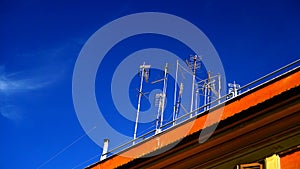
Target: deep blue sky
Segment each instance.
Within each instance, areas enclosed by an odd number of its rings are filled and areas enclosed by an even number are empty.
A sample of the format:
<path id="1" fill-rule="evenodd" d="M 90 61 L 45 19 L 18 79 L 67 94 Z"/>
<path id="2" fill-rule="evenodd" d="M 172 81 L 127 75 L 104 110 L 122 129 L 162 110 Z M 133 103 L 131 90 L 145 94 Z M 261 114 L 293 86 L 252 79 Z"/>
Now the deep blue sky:
<path id="1" fill-rule="evenodd" d="M 98 158 L 88 161 L 80 166 L 81 163 L 101 153 L 101 149 L 86 136 L 77 119 L 72 100 L 72 75 L 74 66 L 79 53 L 83 45 L 93 33 L 106 24 L 115 19 L 132 13 L 153 11 L 169 13 L 184 18 L 199 27 L 209 38 L 219 54 L 226 73 L 227 81 L 236 81 L 243 85 L 295 60 L 300 59 L 300 2 L 296 0 L 250 1 L 223 1 L 219 0 L 195 1 L 184 0 L 162 1 L 98 1 L 42 1 L 32 0 L 17 1 L 1 0 L 0 5 L 0 50 L 0 156 L 0 168 L 36 168 L 44 164 L 41 168 L 64 168 L 83 167 L 95 162 Z M 57 152 L 68 148 L 58 155 L 54 156 Z M 75 140 L 83 136 L 78 142 L 72 144 Z M 134 43 L 129 47 L 134 48 Z"/>

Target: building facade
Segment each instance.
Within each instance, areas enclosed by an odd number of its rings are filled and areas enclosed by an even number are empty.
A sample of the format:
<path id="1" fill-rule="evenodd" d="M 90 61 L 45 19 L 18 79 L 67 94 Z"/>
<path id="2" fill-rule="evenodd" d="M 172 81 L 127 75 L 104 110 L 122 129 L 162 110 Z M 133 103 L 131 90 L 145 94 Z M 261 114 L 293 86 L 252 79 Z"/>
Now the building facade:
<path id="1" fill-rule="evenodd" d="M 157 168 L 176 169 L 196 168 L 203 169 L 209 168 L 218 169 L 300 169 L 300 67 L 279 76 L 227 101 L 224 107 L 216 107 L 205 113 L 199 115 L 193 119 L 184 122 L 135 145 L 121 152 L 106 159 L 100 161 L 87 167 L 89 169 L 130 168 L 134 168 L 138 169 L 142 168 L 159 169 Z M 206 123 L 210 123 L 207 119 L 209 113 L 218 115 L 219 111 L 223 111 L 221 118 L 214 132 L 207 141 L 204 134 L 200 137 L 201 131 L 210 127 L 215 127 L 215 123 L 203 125 Z M 171 145 L 172 149 L 168 149 Z"/>

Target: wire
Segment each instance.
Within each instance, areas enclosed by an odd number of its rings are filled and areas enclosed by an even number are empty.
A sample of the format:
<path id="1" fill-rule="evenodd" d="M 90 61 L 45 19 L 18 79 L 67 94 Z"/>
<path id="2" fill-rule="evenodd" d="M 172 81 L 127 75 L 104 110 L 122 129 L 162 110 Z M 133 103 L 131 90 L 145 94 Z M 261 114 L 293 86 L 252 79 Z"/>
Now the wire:
<path id="1" fill-rule="evenodd" d="M 78 164 L 74 167 L 71 168 L 74 169 L 81 166 L 86 163 L 96 158 L 100 158 L 100 155 L 98 154 L 92 157 L 87 160 L 85 160 L 85 161 Z"/>
<path id="2" fill-rule="evenodd" d="M 38 167 L 37 168 L 39 169 L 44 166 L 57 157 L 64 152 L 73 145 L 79 141 L 92 131 L 97 127 L 95 126 L 92 128 L 87 132 L 76 139 L 70 144 L 62 149 L 60 151 L 53 155 L 53 156 L 43 163 Z"/>

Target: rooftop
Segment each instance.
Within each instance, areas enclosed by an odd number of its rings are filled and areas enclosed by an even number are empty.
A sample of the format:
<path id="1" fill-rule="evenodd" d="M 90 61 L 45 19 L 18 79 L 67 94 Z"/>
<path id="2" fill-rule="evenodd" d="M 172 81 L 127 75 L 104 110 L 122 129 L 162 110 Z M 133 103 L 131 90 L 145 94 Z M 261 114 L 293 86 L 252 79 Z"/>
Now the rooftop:
<path id="1" fill-rule="evenodd" d="M 233 98 L 225 101 L 225 106 L 217 106 L 192 118 L 170 128 L 145 140 L 135 144 L 106 159 L 93 164 L 87 168 L 154 168 L 179 168 L 207 166 L 213 167 L 219 164 L 224 167 L 229 166 L 232 162 L 231 158 L 239 159 L 241 162 L 261 156 L 265 156 L 267 152 L 275 149 L 279 152 L 293 146 L 300 145 L 300 126 L 299 122 L 300 116 L 300 106 L 299 102 L 300 96 L 300 66 L 289 70 L 261 83 Z M 217 127 L 212 135 L 199 134 L 205 130 L 209 131 Z M 280 69 L 268 75 L 269 78 L 282 70 Z M 245 89 L 254 84 L 252 82 L 241 88 Z M 210 117 L 221 118 L 218 123 Z M 266 79 L 267 76 L 257 80 Z M 295 63 L 299 63 L 298 59 Z"/>

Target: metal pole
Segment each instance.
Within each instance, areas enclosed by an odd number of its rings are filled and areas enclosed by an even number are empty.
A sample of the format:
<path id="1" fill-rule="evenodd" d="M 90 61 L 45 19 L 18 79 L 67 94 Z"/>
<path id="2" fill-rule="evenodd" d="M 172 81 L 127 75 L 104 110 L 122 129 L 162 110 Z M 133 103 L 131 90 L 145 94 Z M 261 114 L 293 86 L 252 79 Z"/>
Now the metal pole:
<path id="1" fill-rule="evenodd" d="M 156 94 L 156 100 L 158 95 L 158 110 L 156 120 L 156 130 L 155 134 L 159 133 L 160 132 L 159 123 L 159 117 L 160 119 L 159 115 L 160 117 L 161 105 L 161 101 L 162 97 L 161 99 L 162 95 L 160 94 Z"/>
<path id="2" fill-rule="evenodd" d="M 180 85 L 180 88 L 177 102 L 176 106 L 175 119 L 177 119 L 179 113 L 179 109 L 181 105 L 181 101 L 183 92 L 183 89 L 184 87 L 182 82 Z M 182 105 L 183 109 L 184 109 L 184 108 Z"/>
<path id="3" fill-rule="evenodd" d="M 234 93 L 234 97 L 238 96 L 237 95 L 237 86 L 234 80 L 233 89 Z"/>
<path id="4" fill-rule="evenodd" d="M 139 95 L 138 99 L 138 103 L 136 115 L 136 119 L 135 126 L 134 135 L 133 139 L 135 140 L 136 139 L 137 129 L 138 122 L 140 109 L 140 105 L 142 94 L 143 79 L 144 77 L 145 63 L 144 61 L 141 71 L 142 71 L 140 83 Z M 135 141 L 132 143 L 135 144 Z"/>
<path id="5" fill-rule="evenodd" d="M 195 74 L 193 74 L 192 87 L 192 92 L 191 99 L 190 112 L 194 111 L 193 110 L 193 106 L 194 96 L 194 88 L 195 78 Z M 192 114 L 191 113 L 190 117 L 194 116 Z"/>
<path id="6" fill-rule="evenodd" d="M 197 108 L 198 106 L 198 100 L 199 94 L 198 85 L 197 88 L 195 92 L 195 106 L 193 107 Z"/>
<path id="7" fill-rule="evenodd" d="M 176 98 L 177 90 L 177 85 L 178 71 L 178 59 L 176 62 L 176 71 L 175 76 L 174 91 L 174 103 L 173 118 L 173 125 L 175 125 L 176 124 L 175 119 L 176 114 L 177 102 L 177 96 Z"/>
<path id="8" fill-rule="evenodd" d="M 195 79 L 196 65 L 196 54 L 194 57 L 193 63 L 194 61 L 193 66 L 193 74 L 192 79 L 193 77 L 192 82 L 192 92 L 191 99 L 190 112 L 194 111 L 193 110 L 194 95 L 194 91 Z M 193 115 L 191 112 L 190 117 L 190 118 L 194 116 Z"/>
<path id="9" fill-rule="evenodd" d="M 211 83 L 211 81 L 209 85 L 208 87 L 209 87 L 207 91 L 207 101 L 208 107 L 207 105 L 207 110 L 210 109 L 210 104 L 211 106 L 210 102 L 211 104 L 211 85 L 210 87 Z"/>
<path id="10" fill-rule="evenodd" d="M 210 102 L 210 97 L 211 83 L 211 74 L 212 73 L 208 72 L 208 81 L 206 91 L 206 100 L 207 98 L 206 104 L 209 104 Z M 210 105 L 206 106 L 206 110 L 210 109 L 209 108 L 208 106 Z"/>
<path id="11" fill-rule="evenodd" d="M 163 98 L 162 102 L 161 115 L 161 120 L 160 129 L 163 125 L 163 119 L 165 104 L 166 96 L 167 80 L 168 63 L 167 62 L 165 67 L 164 74 L 164 80 L 163 93 L 162 100 Z"/>
<path id="12" fill-rule="evenodd" d="M 204 83 L 204 107 L 205 105 L 204 110 L 206 110 L 207 98 L 207 85 L 208 84 Z"/>
<path id="13" fill-rule="evenodd" d="M 220 100 L 221 96 L 221 76 L 222 75 L 218 74 L 218 100 L 219 98 L 218 103 L 219 105 L 221 102 L 221 98 Z"/>

